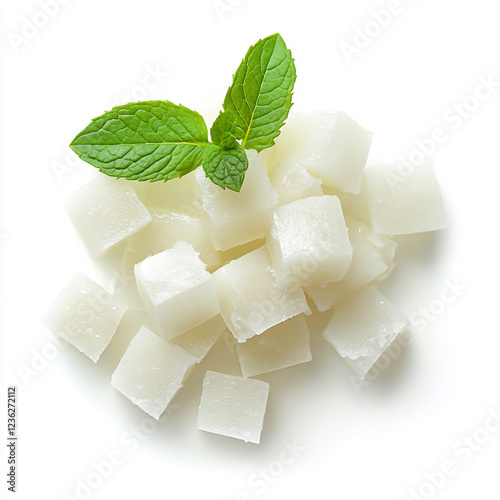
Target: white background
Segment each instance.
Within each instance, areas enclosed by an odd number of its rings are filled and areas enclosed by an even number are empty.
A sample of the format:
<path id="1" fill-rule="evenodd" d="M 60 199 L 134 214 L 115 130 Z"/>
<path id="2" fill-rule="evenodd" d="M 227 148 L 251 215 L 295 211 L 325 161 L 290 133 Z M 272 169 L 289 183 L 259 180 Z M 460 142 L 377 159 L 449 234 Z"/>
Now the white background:
<path id="1" fill-rule="evenodd" d="M 1 267 L 2 406 L 8 384 L 18 386 L 18 499 L 111 498 L 160 498 L 220 500 L 326 498 L 386 500 L 407 500 L 414 488 L 424 498 L 463 500 L 473 498 L 499 498 L 500 432 L 483 430 L 490 412 L 500 411 L 500 332 L 498 324 L 498 252 L 500 101 L 498 1 L 402 0 L 383 28 L 373 14 L 398 4 L 386 1 L 284 1 L 247 0 L 197 1 L 68 0 L 49 18 L 40 13 L 42 0 L 1 1 Z M 382 290 L 409 316 L 422 320 L 411 329 L 411 344 L 374 382 L 357 391 L 348 368 L 319 335 L 328 318 L 324 315 L 311 321 L 313 362 L 261 377 L 272 385 L 261 445 L 255 445 L 196 431 L 196 416 L 205 369 L 238 373 L 238 364 L 222 342 L 193 373 L 168 419 L 153 428 L 149 418 L 110 386 L 110 377 L 136 325 L 122 329 L 97 365 L 70 347 L 59 349 L 39 321 L 55 295 L 74 272 L 81 269 L 107 287 L 106 274 L 88 258 L 61 205 L 68 191 L 91 168 L 74 159 L 66 145 L 91 119 L 117 103 L 139 99 L 167 99 L 204 112 L 209 123 L 231 80 L 231 76 L 251 43 L 279 31 L 295 56 L 298 76 L 294 98 L 297 108 L 342 109 L 376 134 L 370 163 L 408 156 L 439 127 L 446 135 L 433 153 L 449 219 L 449 229 L 433 235 L 399 238 L 398 267 Z M 440 479 L 440 488 L 424 484 L 446 462 L 452 462 L 453 474 Z M 482 78 L 497 83 L 488 96 L 483 89 L 481 102 L 472 98 Z M 440 297 L 452 281 L 461 287 L 444 307 Z M 108 460 L 119 457 L 113 469 L 96 474 L 94 463 Z M 418 308 L 431 306 L 440 313 L 423 322 Z M 298 446 L 296 456 L 282 453 L 286 443 Z M 89 479 L 93 488 L 86 492 L 76 486 Z M 468 117 L 455 118 L 465 100 Z M 345 56 L 345 44 L 353 44 L 357 53 Z M 146 77 L 152 68 L 158 73 L 155 85 Z M 0 468 L 5 479 L 6 458 L 3 451 Z M 0 435 L 6 435 L 3 405 Z M 370 38 L 363 40 L 359 32 L 369 29 Z M 45 26 L 28 29 L 30 20 Z M 2 478 L 1 498 L 8 487 Z"/>

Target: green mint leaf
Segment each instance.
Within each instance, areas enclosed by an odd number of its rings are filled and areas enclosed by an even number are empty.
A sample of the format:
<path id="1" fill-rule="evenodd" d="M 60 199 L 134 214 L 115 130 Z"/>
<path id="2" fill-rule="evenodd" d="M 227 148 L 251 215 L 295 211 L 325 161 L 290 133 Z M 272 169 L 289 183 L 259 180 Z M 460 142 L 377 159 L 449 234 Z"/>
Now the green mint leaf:
<path id="1" fill-rule="evenodd" d="M 287 117 L 292 103 L 292 92 L 296 77 L 294 61 L 282 38 L 278 33 L 259 41 L 249 49 L 244 59 L 238 68 L 233 78 L 233 83 L 226 95 L 223 106 L 225 111 L 232 119 L 235 130 L 235 137 L 242 140 L 241 146 L 247 149 L 255 149 L 259 151 L 272 146 L 275 138 L 279 135 L 279 131 Z"/>
<path id="2" fill-rule="evenodd" d="M 74 139 L 70 146 L 80 158 L 96 167 L 104 173 L 110 176 L 143 181 L 164 181 L 185 175 L 201 165 L 203 154 L 208 143 L 208 131 L 203 118 L 197 113 L 181 105 L 176 105 L 168 101 L 147 101 L 118 106 L 96 118 Z"/>
<path id="3" fill-rule="evenodd" d="M 248 160 L 245 150 L 235 142 L 235 147 L 230 149 L 226 149 L 220 146 L 212 144 L 206 147 L 203 157 L 203 168 L 207 177 L 213 182 L 223 188 L 228 188 L 234 191 L 239 192 L 245 176 L 245 172 L 248 167 Z"/>
<path id="4" fill-rule="evenodd" d="M 224 148 L 234 148 L 236 143 L 234 136 L 236 132 L 232 121 L 230 116 L 225 112 L 221 112 L 213 124 L 210 131 L 212 142 Z"/>

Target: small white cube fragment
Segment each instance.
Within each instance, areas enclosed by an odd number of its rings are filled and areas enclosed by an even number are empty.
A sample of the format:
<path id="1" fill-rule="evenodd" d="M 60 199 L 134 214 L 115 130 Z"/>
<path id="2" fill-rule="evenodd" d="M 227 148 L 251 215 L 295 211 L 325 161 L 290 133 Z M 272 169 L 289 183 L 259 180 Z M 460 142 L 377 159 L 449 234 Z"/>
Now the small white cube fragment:
<path id="1" fill-rule="evenodd" d="M 66 209 L 76 229 L 92 256 L 99 257 L 108 250 L 140 230 L 151 222 L 152 218 L 148 211 L 138 198 L 134 190 L 126 180 L 111 178 L 105 175 L 100 175 L 72 193 L 65 202 Z"/>
<path id="2" fill-rule="evenodd" d="M 171 179 L 166 182 L 159 181 L 149 182 L 131 181 L 130 184 L 133 187 L 142 203 L 149 209 L 151 207 L 161 207 L 191 215 L 196 216 L 200 215 L 200 210 L 197 206 L 200 197 L 194 174 L 191 173 L 178 178 Z"/>
<path id="3" fill-rule="evenodd" d="M 140 254 L 145 258 L 172 247 L 178 241 L 186 241 L 192 244 L 194 249 L 199 253 L 202 261 L 206 263 L 209 271 L 215 270 L 223 263 L 220 253 L 215 250 L 203 224 L 199 217 L 182 213 L 168 208 L 156 207 L 149 207 L 153 222 L 127 240 L 127 247 L 129 251 Z"/>
<path id="4" fill-rule="evenodd" d="M 207 370 L 203 384 L 203 389 L 198 416 L 198 429 L 209 432 L 239 439 L 256 444 L 259 443 L 267 404 L 269 389 L 269 384 L 263 381 L 228 375 Z"/>
<path id="5" fill-rule="evenodd" d="M 263 237 L 262 239 L 258 239 L 239 246 L 234 247 L 223 252 L 221 252 L 223 263 L 226 264 L 243 256 L 248 253 L 261 247 L 266 244 L 266 241 Z"/>
<path id="6" fill-rule="evenodd" d="M 189 354 L 199 363 L 206 355 L 215 343 L 227 329 L 226 325 L 219 313 L 209 320 L 194 328 L 186 332 L 171 339 L 170 342 L 180 347 Z"/>
<path id="7" fill-rule="evenodd" d="M 313 196 L 319 196 L 324 194 L 321 187 L 321 180 L 316 178 L 309 174 L 303 166 L 296 162 L 290 160 L 286 160 L 270 170 L 269 177 L 271 183 L 278 193 L 279 197 L 279 201 L 281 205 L 287 204 L 302 198 Z"/>
<path id="8" fill-rule="evenodd" d="M 290 113 L 286 126 L 276 140 L 275 152 L 273 158 L 276 165 L 285 159 L 292 159 L 306 167 L 310 174 L 322 180 L 324 184 L 339 188 L 350 193 L 359 193 L 365 165 L 372 140 L 373 134 L 362 127 L 344 112 L 315 112 L 313 113 Z"/>
<path id="9" fill-rule="evenodd" d="M 250 377 L 307 362 L 312 359 L 309 343 L 309 332 L 303 315 L 299 315 L 275 326 L 263 333 L 250 339 L 243 343 L 237 343 L 236 348 L 243 376 Z"/>
<path id="10" fill-rule="evenodd" d="M 366 375 L 382 354 L 405 328 L 407 324 L 406 320 L 399 310 L 382 295 L 375 286 L 371 285 L 340 304 L 334 311 L 332 318 L 324 331 L 323 336 L 347 362 L 360 379 L 364 379 Z"/>
<path id="11" fill-rule="evenodd" d="M 385 236 L 375 234 L 366 224 L 351 219 L 347 219 L 350 241 L 353 248 L 352 262 L 346 274 L 342 280 L 328 283 L 321 283 L 308 287 L 304 290 L 312 299 L 319 311 L 326 311 L 339 300 L 347 295 L 368 285 L 373 281 L 386 277 L 394 266 L 394 257 L 397 244 Z"/>
<path id="12" fill-rule="evenodd" d="M 216 271 L 213 275 L 215 282 L 221 310 L 221 314 L 231 332 L 239 341 L 243 342 L 296 315 L 310 311 L 303 291 L 297 283 L 289 287 L 278 284 L 275 277 L 268 251 L 267 246 L 263 246 L 227 264 Z"/>
<path id="13" fill-rule="evenodd" d="M 265 168 L 267 172 L 268 171 L 272 168 L 274 164 L 273 160 L 274 154 L 274 147 L 270 147 L 272 148 L 267 148 L 259 152 L 259 157 L 262 164 Z"/>
<path id="14" fill-rule="evenodd" d="M 363 182 L 359 193 L 355 194 L 345 192 L 339 189 L 326 186 L 322 187 L 325 194 L 336 195 L 339 199 L 341 203 L 343 213 L 345 218 L 351 218 L 365 223 L 371 226 L 371 222 L 369 214 L 365 182 Z"/>
<path id="15" fill-rule="evenodd" d="M 431 231 L 446 228 L 446 218 L 441 193 L 431 159 L 415 167 L 406 163 L 398 162 L 371 167 L 366 170 L 366 185 L 369 209 L 373 230 L 378 233 L 394 235 Z"/>
<path id="16" fill-rule="evenodd" d="M 138 290 L 147 312 L 156 325 L 161 336 L 167 340 L 183 333 L 195 327 L 208 320 L 220 312 L 214 281 L 190 243 L 179 241 L 171 248 L 150 257 L 135 265 L 134 269 Z"/>
<path id="17" fill-rule="evenodd" d="M 195 363 L 194 359 L 179 347 L 163 340 L 146 327 L 142 327 L 130 343 L 112 376 L 112 385 L 136 405 L 152 417 L 158 419 L 185 381 Z"/>
<path id="18" fill-rule="evenodd" d="M 51 331 L 71 344 L 91 359 L 96 362 L 111 340 L 126 310 L 125 306 L 118 300 L 107 292 L 100 286 L 81 273 L 77 273 L 70 280 L 50 307 L 42 321 Z"/>
<path id="19" fill-rule="evenodd" d="M 247 153 L 249 163 L 241 189 L 240 193 L 227 189 L 223 189 L 208 179 L 201 167 L 195 171 L 196 178 L 201 194 L 203 208 L 206 213 L 207 230 L 214 246 L 218 250 L 225 250 L 264 237 L 269 225 L 272 211 L 278 204 L 278 194 L 272 186 L 256 151 L 250 149 Z"/>
<path id="20" fill-rule="evenodd" d="M 282 283 L 298 283 L 303 286 L 339 280 L 346 274 L 352 259 L 352 248 L 349 240 L 348 233 L 339 199 L 335 196 L 324 195 L 302 199 L 280 207 L 274 212 L 273 223 L 268 240 L 269 250 L 278 281 Z"/>
<path id="21" fill-rule="evenodd" d="M 139 311 L 144 311 L 144 305 L 139 295 L 137 288 L 134 272 L 134 266 L 145 258 L 140 255 L 126 250 L 122 254 L 115 272 L 116 282 L 114 295 L 124 303 L 127 304 L 129 309 Z"/>

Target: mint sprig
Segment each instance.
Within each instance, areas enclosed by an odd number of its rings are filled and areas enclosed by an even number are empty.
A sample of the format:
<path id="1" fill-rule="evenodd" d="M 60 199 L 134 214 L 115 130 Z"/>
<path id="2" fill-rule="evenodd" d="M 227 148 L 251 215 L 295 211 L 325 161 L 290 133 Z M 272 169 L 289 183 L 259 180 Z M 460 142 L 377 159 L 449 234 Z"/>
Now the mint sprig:
<path id="1" fill-rule="evenodd" d="M 286 119 L 292 103 L 292 94 L 296 75 L 294 61 L 281 36 L 276 34 L 259 41 L 251 47 L 233 77 L 233 82 L 226 95 L 221 113 L 212 126 L 210 132 L 212 143 L 208 139 L 208 132 L 204 119 L 197 113 L 183 106 L 166 101 L 151 101 L 131 103 L 116 107 L 93 120 L 72 142 L 70 146 L 79 157 L 109 176 L 142 181 L 164 181 L 183 176 L 202 165 L 207 176 L 220 187 L 240 191 L 248 164 L 245 148 L 259 151 L 272 146 Z"/>

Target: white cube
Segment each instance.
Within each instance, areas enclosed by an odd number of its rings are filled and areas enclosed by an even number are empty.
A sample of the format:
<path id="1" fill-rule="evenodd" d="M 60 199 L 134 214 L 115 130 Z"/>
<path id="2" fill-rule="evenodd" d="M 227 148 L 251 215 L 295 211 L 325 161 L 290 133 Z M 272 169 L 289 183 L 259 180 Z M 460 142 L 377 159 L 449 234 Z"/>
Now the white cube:
<path id="1" fill-rule="evenodd" d="M 442 198 L 433 165 L 431 160 L 427 160 L 420 165 L 414 167 L 408 164 L 398 162 L 371 167 L 366 170 L 366 185 L 369 210 L 373 229 L 379 233 L 393 235 L 423 232 L 437 230 L 446 227 L 446 218 Z"/>
<path id="2" fill-rule="evenodd" d="M 219 314 L 209 320 L 194 328 L 186 332 L 171 339 L 170 342 L 180 347 L 189 354 L 190 354 L 199 364 L 227 328 L 226 323 Z"/>
<path id="3" fill-rule="evenodd" d="M 278 204 L 278 195 L 270 183 L 266 172 L 261 163 L 257 152 L 252 150 L 247 152 L 249 164 L 240 193 L 227 189 L 222 189 L 207 178 L 202 168 L 195 170 L 196 178 L 201 194 L 203 208 L 206 213 L 207 230 L 214 246 L 218 250 L 226 250 L 235 246 L 240 245 L 264 236 L 269 226 L 272 211 Z"/>
<path id="4" fill-rule="evenodd" d="M 138 198 L 134 190 L 126 180 L 111 178 L 105 175 L 100 175 L 75 191 L 68 197 L 65 203 L 66 209 L 75 227 L 90 253 L 96 257 L 100 256 L 108 250 L 145 227 L 152 219 L 148 211 Z"/>
<path id="5" fill-rule="evenodd" d="M 322 180 L 324 184 L 339 188 L 350 193 L 358 193 L 360 189 L 365 165 L 372 140 L 373 134 L 362 127 L 344 112 L 316 112 L 312 113 L 291 113 L 283 130 L 276 140 L 275 152 L 272 161 L 277 164 L 285 159 L 291 159 L 305 166 L 312 175 Z"/>
<path id="6" fill-rule="evenodd" d="M 173 247 L 153 256 L 148 257 L 143 261 L 136 265 L 134 269 L 138 290 L 147 312 L 155 323 L 161 336 L 167 340 L 183 333 L 195 327 L 208 320 L 220 312 L 214 281 L 190 243 L 184 242 L 178 242 Z"/>
<path id="7" fill-rule="evenodd" d="M 127 242 L 127 247 L 129 251 L 142 255 L 144 260 L 147 256 L 156 254 L 166 249 L 173 247 L 177 241 L 188 241 L 200 255 L 201 260 L 207 264 L 207 270 L 212 271 L 219 267 L 222 263 L 221 255 L 214 248 L 203 224 L 199 217 L 182 213 L 168 208 L 156 207 L 149 207 L 149 211 L 152 217 L 152 222 L 139 232 L 129 238 Z"/>
<path id="8" fill-rule="evenodd" d="M 275 326 L 263 333 L 250 339 L 243 343 L 237 343 L 236 348 L 243 376 L 250 377 L 307 362 L 312 359 L 309 343 L 309 332 L 303 315 L 299 315 Z"/>
<path id="9" fill-rule="evenodd" d="M 394 260 L 397 243 L 384 236 L 375 234 L 366 224 L 350 219 L 346 219 L 349 231 L 349 237 L 353 250 L 352 262 L 346 274 L 342 280 L 328 283 L 322 283 L 310 286 L 305 289 L 306 294 L 310 296 L 319 311 L 325 311 L 332 307 L 335 303 L 345 296 L 366 286 L 372 282 L 386 277 L 394 267 Z"/>
<path id="10" fill-rule="evenodd" d="M 203 389 L 198 416 L 198 429 L 209 432 L 239 439 L 256 444 L 259 443 L 267 404 L 269 389 L 269 384 L 263 381 L 228 375 L 207 370 L 203 384 Z"/>
<path id="11" fill-rule="evenodd" d="M 382 295 L 375 286 L 371 285 L 347 300 L 342 302 L 334 311 L 333 315 L 327 327 L 323 332 L 323 336 L 347 362 L 360 379 L 364 379 L 366 375 L 382 354 L 405 328 L 407 324 L 406 320 L 399 310 Z"/>
<path id="12" fill-rule="evenodd" d="M 243 342 L 294 316 L 310 310 L 303 291 L 297 284 L 289 287 L 278 284 L 273 271 L 267 247 L 264 246 L 237 259 L 222 267 L 213 274 L 217 290 L 222 315 L 229 329 L 238 340 Z"/>
<path id="13" fill-rule="evenodd" d="M 183 384 L 195 363 L 194 359 L 179 347 L 163 340 L 146 327 L 142 327 L 130 343 L 112 376 L 112 385 L 136 405 L 152 417 L 158 419 Z"/>
<path id="14" fill-rule="evenodd" d="M 312 196 L 319 196 L 324 194 L 321 187 L 321 180 L 316 178 L 309 174 L 305 168 L 297 162 L 290 160 L 285 160 L 278 165 L 272 168 L 269 172 L 269 178 L 271 183 L 276 190 L 279 196 L 279 203 L 282 205 L 287 204 L 296 200 Z"/>
<path id="15" fill-rule="evenodd" d="M 274 212 L 273 223 L 268 240 L 271 258 L 279 283 L 298 283 L 303 286 L 342 279 L 348 269 L 352 259 L 352 248 L 349 240 L 348 233 L 339 199 L 335 196 L 324 195 L 302 199 L 280 207 Z"/>
<path id="16" fill-rule="evenodd" d="M 191 173 L 178 178 L 171 179 L 165 182 L 159 181 L 149 182 L 131 181 L 131 186 L 133 187 L 142 203 L 149 209 L 151 207 L 163 207 L 190 215 L 197 216 L 201 213 L 198 206 L 200 201 L 200 195 L 194 174 L 195 173 Z"/>
<path id="17" fill-rule="evenodd" d="M 96 362 L 111 340 L 126 310 L 126 306 L 82 273 L 77 273 L 70 280 L 52 304 L 44 317 L 43 322 L 51 331 L 71 344 L 91 359 Z"/>

